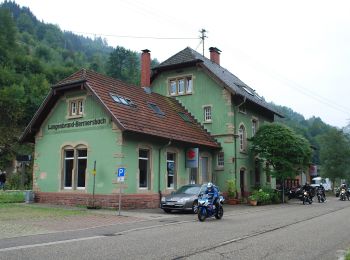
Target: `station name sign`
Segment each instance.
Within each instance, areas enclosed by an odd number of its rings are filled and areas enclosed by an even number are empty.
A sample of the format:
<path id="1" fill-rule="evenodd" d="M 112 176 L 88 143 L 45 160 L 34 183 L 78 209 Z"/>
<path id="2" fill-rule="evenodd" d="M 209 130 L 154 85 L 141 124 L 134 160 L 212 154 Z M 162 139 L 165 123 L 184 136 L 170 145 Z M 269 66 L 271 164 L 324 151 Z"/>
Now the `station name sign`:
<path id="1" fill-rule="evenodd" d="M 94 119 L 82 121 L 78 121 L 78 120 L 71 122 L 67 123 L 49 124 L 48 126 L 48 130 L 57 130 L 62 129 L 75 128 L 89 126 L 94 126 L 106 124 L 107 122 L 106 118 L 102 118 L 98 119 Z"/>

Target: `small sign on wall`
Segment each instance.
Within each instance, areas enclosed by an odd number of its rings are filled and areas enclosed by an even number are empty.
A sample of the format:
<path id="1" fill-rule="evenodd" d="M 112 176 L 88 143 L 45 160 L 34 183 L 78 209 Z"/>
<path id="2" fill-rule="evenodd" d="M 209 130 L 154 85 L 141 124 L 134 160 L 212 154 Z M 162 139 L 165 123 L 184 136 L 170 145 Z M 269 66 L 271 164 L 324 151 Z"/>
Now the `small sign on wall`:
<path id="1" fill-rule="evenodd" d="M 186 168 L 198 168 L 199 162 L 199 148 L 188 148 L 186 152 Z"/>
<path id="2" fill-rule="evenodd" d="M 117 181 L 120 182 L 124 182 L 125 175 L 126 169 L 124 168 L 118 168 L 117 177 Z"/>

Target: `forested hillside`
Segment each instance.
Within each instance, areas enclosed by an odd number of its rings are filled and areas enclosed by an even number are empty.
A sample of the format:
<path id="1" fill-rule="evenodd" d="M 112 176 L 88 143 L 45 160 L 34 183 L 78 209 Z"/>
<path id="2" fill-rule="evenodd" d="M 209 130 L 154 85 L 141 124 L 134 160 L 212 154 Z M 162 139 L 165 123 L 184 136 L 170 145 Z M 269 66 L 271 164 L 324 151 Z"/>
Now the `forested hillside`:
<path id="1" fill-rule="evenodd" d="M 139 84 L 140 76 L 140 53 L 126 49 L 126 47 L 118 46 L 114 48 L 110 47 L 104 39 L 100 38 L 93 39 L 76 35 L 71 32 L 63 31 L 57 26 L 38 21 L 28 8 L 20 6 L 13 2 L 6 1 L 0 5 L 0 149 L 0 170 L 8 167 L 15 155 L 32 153 L 32 147 L 28 145 L 20 145 L 17 140 L 31 119 L 48 92 L 51 85 L 68 76 L 83 67 L 135 84 Z M 275 108 L 283 114 L 286 118 L 277 118 L 276 120 L 287 125 L 307 139 L 315 149 L 312 163 L 320 164 L 321 142 L 331 131 L 334 135 L 335 128 L 326 124 L 319 118 L 306 119 L 289 108 L 272 104 Z M 152 65 L 158 64 L 158 60 L 152 60 Z"/>
<path id="2" fill-rule="evenodd" d="M 115 48 L 110 47 L 104 39 L 100 38 L 91 39 L 86 37 L 76 35 L 71 32 L 62 31 L 58 26 L 38 21 L 28 8 L 19 6 L 14 2 L 6 1 L 0 5 L 0 133 L 0 169 L 7 166 L 16 154 L 29 153 L 30 147 L 18 145 L 17 140 L 24 128 L 29 122 L 47 94 L 50 86 L 81 68 L 86 68 L 121 79 L 130 83 L 138 84 L 140 77 L 140 54 L 120 46 Z M 151 62 L 156 65 L 157 60 Z"/>

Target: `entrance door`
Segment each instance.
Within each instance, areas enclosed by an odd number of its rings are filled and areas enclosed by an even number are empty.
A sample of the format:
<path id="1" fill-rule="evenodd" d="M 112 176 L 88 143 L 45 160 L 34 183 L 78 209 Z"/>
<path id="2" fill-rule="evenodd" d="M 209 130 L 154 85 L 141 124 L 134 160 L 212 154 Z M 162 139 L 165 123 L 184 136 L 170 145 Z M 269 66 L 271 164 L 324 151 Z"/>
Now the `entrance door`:
<path id="1" fill-rule="evenodd" d="M 208 167 L 209 169 L 208 164 L 209 160 L 208 157 L 201 157 L 201 169 L 202 183 L 210 182 L 209 181 L 209 176 Z"/>
<path id="2" fill-rule="evenodd" d="M 240 171 L 240 185 L 241 197 L 244 197 L 245 195 L 245 189 L 244 191 L 245 183 L 245 171 L 246 170 L 242 169 Z"/>
<path id="3" fill-rule="evenodd" d="M 198 184 L 198 168 L 191 168 L 190 171 L 190 184 Z"/>

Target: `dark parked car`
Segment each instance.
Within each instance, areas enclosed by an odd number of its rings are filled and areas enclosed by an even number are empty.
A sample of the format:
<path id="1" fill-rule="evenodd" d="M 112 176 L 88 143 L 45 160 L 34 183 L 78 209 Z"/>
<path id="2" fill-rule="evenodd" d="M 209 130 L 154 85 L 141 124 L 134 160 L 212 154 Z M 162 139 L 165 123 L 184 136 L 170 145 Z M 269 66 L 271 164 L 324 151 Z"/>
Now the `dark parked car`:
<path id="1" fill-rule="evenodd" d="M 194 184 L 189 184 L 181 187 L 176 191 L 171 193 L 170 195 L 162 197 L 160 206 L 166 213 L 170 213 L 172 210 L 191 211 L 194 213 L 197 213 L 198 207 L 198 195 L 205 190 L 206 185 Z"/>

